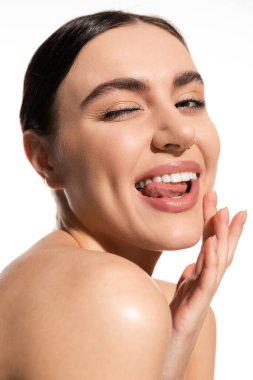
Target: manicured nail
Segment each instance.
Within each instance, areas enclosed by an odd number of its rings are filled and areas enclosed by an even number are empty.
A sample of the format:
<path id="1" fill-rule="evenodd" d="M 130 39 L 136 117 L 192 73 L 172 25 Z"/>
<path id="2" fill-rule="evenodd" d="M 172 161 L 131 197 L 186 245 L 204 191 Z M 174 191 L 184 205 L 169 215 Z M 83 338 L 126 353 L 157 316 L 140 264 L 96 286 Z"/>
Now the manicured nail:
<path id="1" fill-rule="evenodd" d="M 243 216 L 242 217 L 242 222 L 244 225 L 247 219 L 247 210 L 245 210 L 241 212 Z"/>
<path id="2" fill-rule="evenodd" d="M 217 238 L 215 234 L 212 238 L 212 245 L 214 250 L 216 251 L 217 249 Z"/>

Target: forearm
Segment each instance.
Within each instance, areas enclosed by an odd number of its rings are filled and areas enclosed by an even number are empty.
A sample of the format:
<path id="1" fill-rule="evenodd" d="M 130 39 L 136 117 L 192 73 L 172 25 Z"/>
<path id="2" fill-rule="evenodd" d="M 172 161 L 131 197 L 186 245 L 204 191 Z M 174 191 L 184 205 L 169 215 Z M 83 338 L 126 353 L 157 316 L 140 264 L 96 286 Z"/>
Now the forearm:
<path id="1" fill-rule="evenodd" d="M 196 330 L 191 334 L 185 336 L 174 330 L 172 334 L 168 350 L 164 367 L 162 380 L 213 380 L 214 376 L 216 345 L 216 325 L 214 313 L 210 307 L 200 329 L 201 330 Z"/>
<path id="2" fill-rule="evenodd" d="M 163 372 L 161 380 L 186 380 L 186 373 L 189 362 L 196 343 L 197 335 L 189 337 L 179 337 L 178 334 L 173 334 L 168 351 L 165 364 L 164 365 Z"/>

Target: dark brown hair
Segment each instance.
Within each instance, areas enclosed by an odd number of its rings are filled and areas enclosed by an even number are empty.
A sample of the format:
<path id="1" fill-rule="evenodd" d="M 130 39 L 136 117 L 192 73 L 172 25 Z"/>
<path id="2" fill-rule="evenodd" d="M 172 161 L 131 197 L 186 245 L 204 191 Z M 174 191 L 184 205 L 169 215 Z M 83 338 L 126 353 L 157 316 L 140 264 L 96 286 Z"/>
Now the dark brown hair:
<path id="1" fill-rule="evenodd" d="M 143 22 L 155 25 L 167 31 L 178 39 L 187 48 L 185 41 L 182 36 L 176 28 L 166 20 L 159 17 L 142 15 L 118 11 L 105 11 L 76 18 L 65 24 L 53 33 L 37 50 L 31 60 L 27 69 L 24 80 L 23 99 L 20 112 L 20 119 L 23 132 L 30 129 L 41 135 L 47 136 L 52 132 L 53 116 L 53 105 L 57 91 L 61 83 L 69 71 L 82 47 L 93 38 L 110 29 L 139 22 Z"/>

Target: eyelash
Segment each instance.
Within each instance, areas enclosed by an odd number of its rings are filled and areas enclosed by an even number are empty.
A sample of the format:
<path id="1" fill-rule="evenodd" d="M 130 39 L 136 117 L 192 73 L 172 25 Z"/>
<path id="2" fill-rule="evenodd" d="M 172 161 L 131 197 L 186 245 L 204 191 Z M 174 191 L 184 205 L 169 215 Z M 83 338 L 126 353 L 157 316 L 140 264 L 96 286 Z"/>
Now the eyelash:
<path id="1" fill-rule="evenodd" d="M 112 110 L 103 112 L 100 116 L 100 120 L 106 121 L 111 120 L 122 117 L 126 114 L 130 114 L 141 109 L 138 107 L 124 107 L 126 108 L 121 108 L 116 110 Z M 185 99 L 178 102 L 175 105 L 176 108 L 187 108 L 190 110 L 195 110 L 204 108 L 206 104 L 204 100 L 198 100 L 190 98 L 189 99 Z M 193 106 L 189 106 L 190 102 L 195 104 Z"/>
<path id="2" fill-rule="evenodd" d="M 203 100 L 199 100 L 190 98 L 188 99 L 184 99 L 175 104 L 175 107 L 178 108 L 182 108 L 197 109 L 201 109 L 205 107 L 206 105 L 205 101 Z M 194 106 L 189 106 L 190 103 L 194 103 Z"/>
<path id="3" fill-rule="evenodd" d="M 124 115 L 125 114 L 132 113 L 132 112 L 140 110 L 140 108 L 138 107 L 126 107 L 122 108 L 115 110 L 106 111 L 101 114 L 100 119 L 105 121 L 110 120 L 112 120 L 118 117 L 120 117 Z"/>

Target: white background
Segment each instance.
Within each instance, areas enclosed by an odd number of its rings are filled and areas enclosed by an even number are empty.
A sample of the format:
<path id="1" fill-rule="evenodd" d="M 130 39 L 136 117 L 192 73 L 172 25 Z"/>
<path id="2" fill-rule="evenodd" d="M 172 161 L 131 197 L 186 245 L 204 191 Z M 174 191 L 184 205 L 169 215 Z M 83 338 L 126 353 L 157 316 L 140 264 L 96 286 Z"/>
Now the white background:
<path id="1" fill-rule="evenodd" d="M 253 125 L 252 121 L 253 81 L 252 71 L 253 65 L 252 49 L 253 29 L 253 0 L 202 0 L 132 1 L 30 0 L 0 0 L 0 14 L 1 84 L 0 91 L 1 97 L 0 126 L 1 130 L 0 149 L 0 200 L 1 224 L 0 271 L 11 261 L 41 237 L 54 229 L 55 208 L 51 195 L 41 180 L 32 169 L 23 154 L 22 141 L 18 117 L 21 98 L 23 76 L 28 62 L 36 48 L 58 27 L 70 19 L 85 14 L 106 9 L 121 9 L 130 11 L 163 16 L 172 21 L 182 32 L 185 37 L 198 68 L 205 80 L 207 100 L 209 111 L 218 128 L 222 144 L 222 150 L 216 186 L 220 207 L 229 206 L 232 214 L 238 210 L 248 209 L 248 221 L 233 264 L 226 275 L 212 305 L 216 315 L 218 330 L 218 340 L 216 374 L 215 380 L 224 380 L 253 379 L 252 360 L 252 345 L 253 339 L 252 282 L 251 278 L 253 259 L 251 245 L 253 232 L 252 223 L 253 204 L 252 199 L 252 179 Z M 177 281 L 182 269 L 196 257 L 198 246 L 189 250 L 176 252 L 165 252 L 156 268 L 155 277 L 171 281 Z"/>

